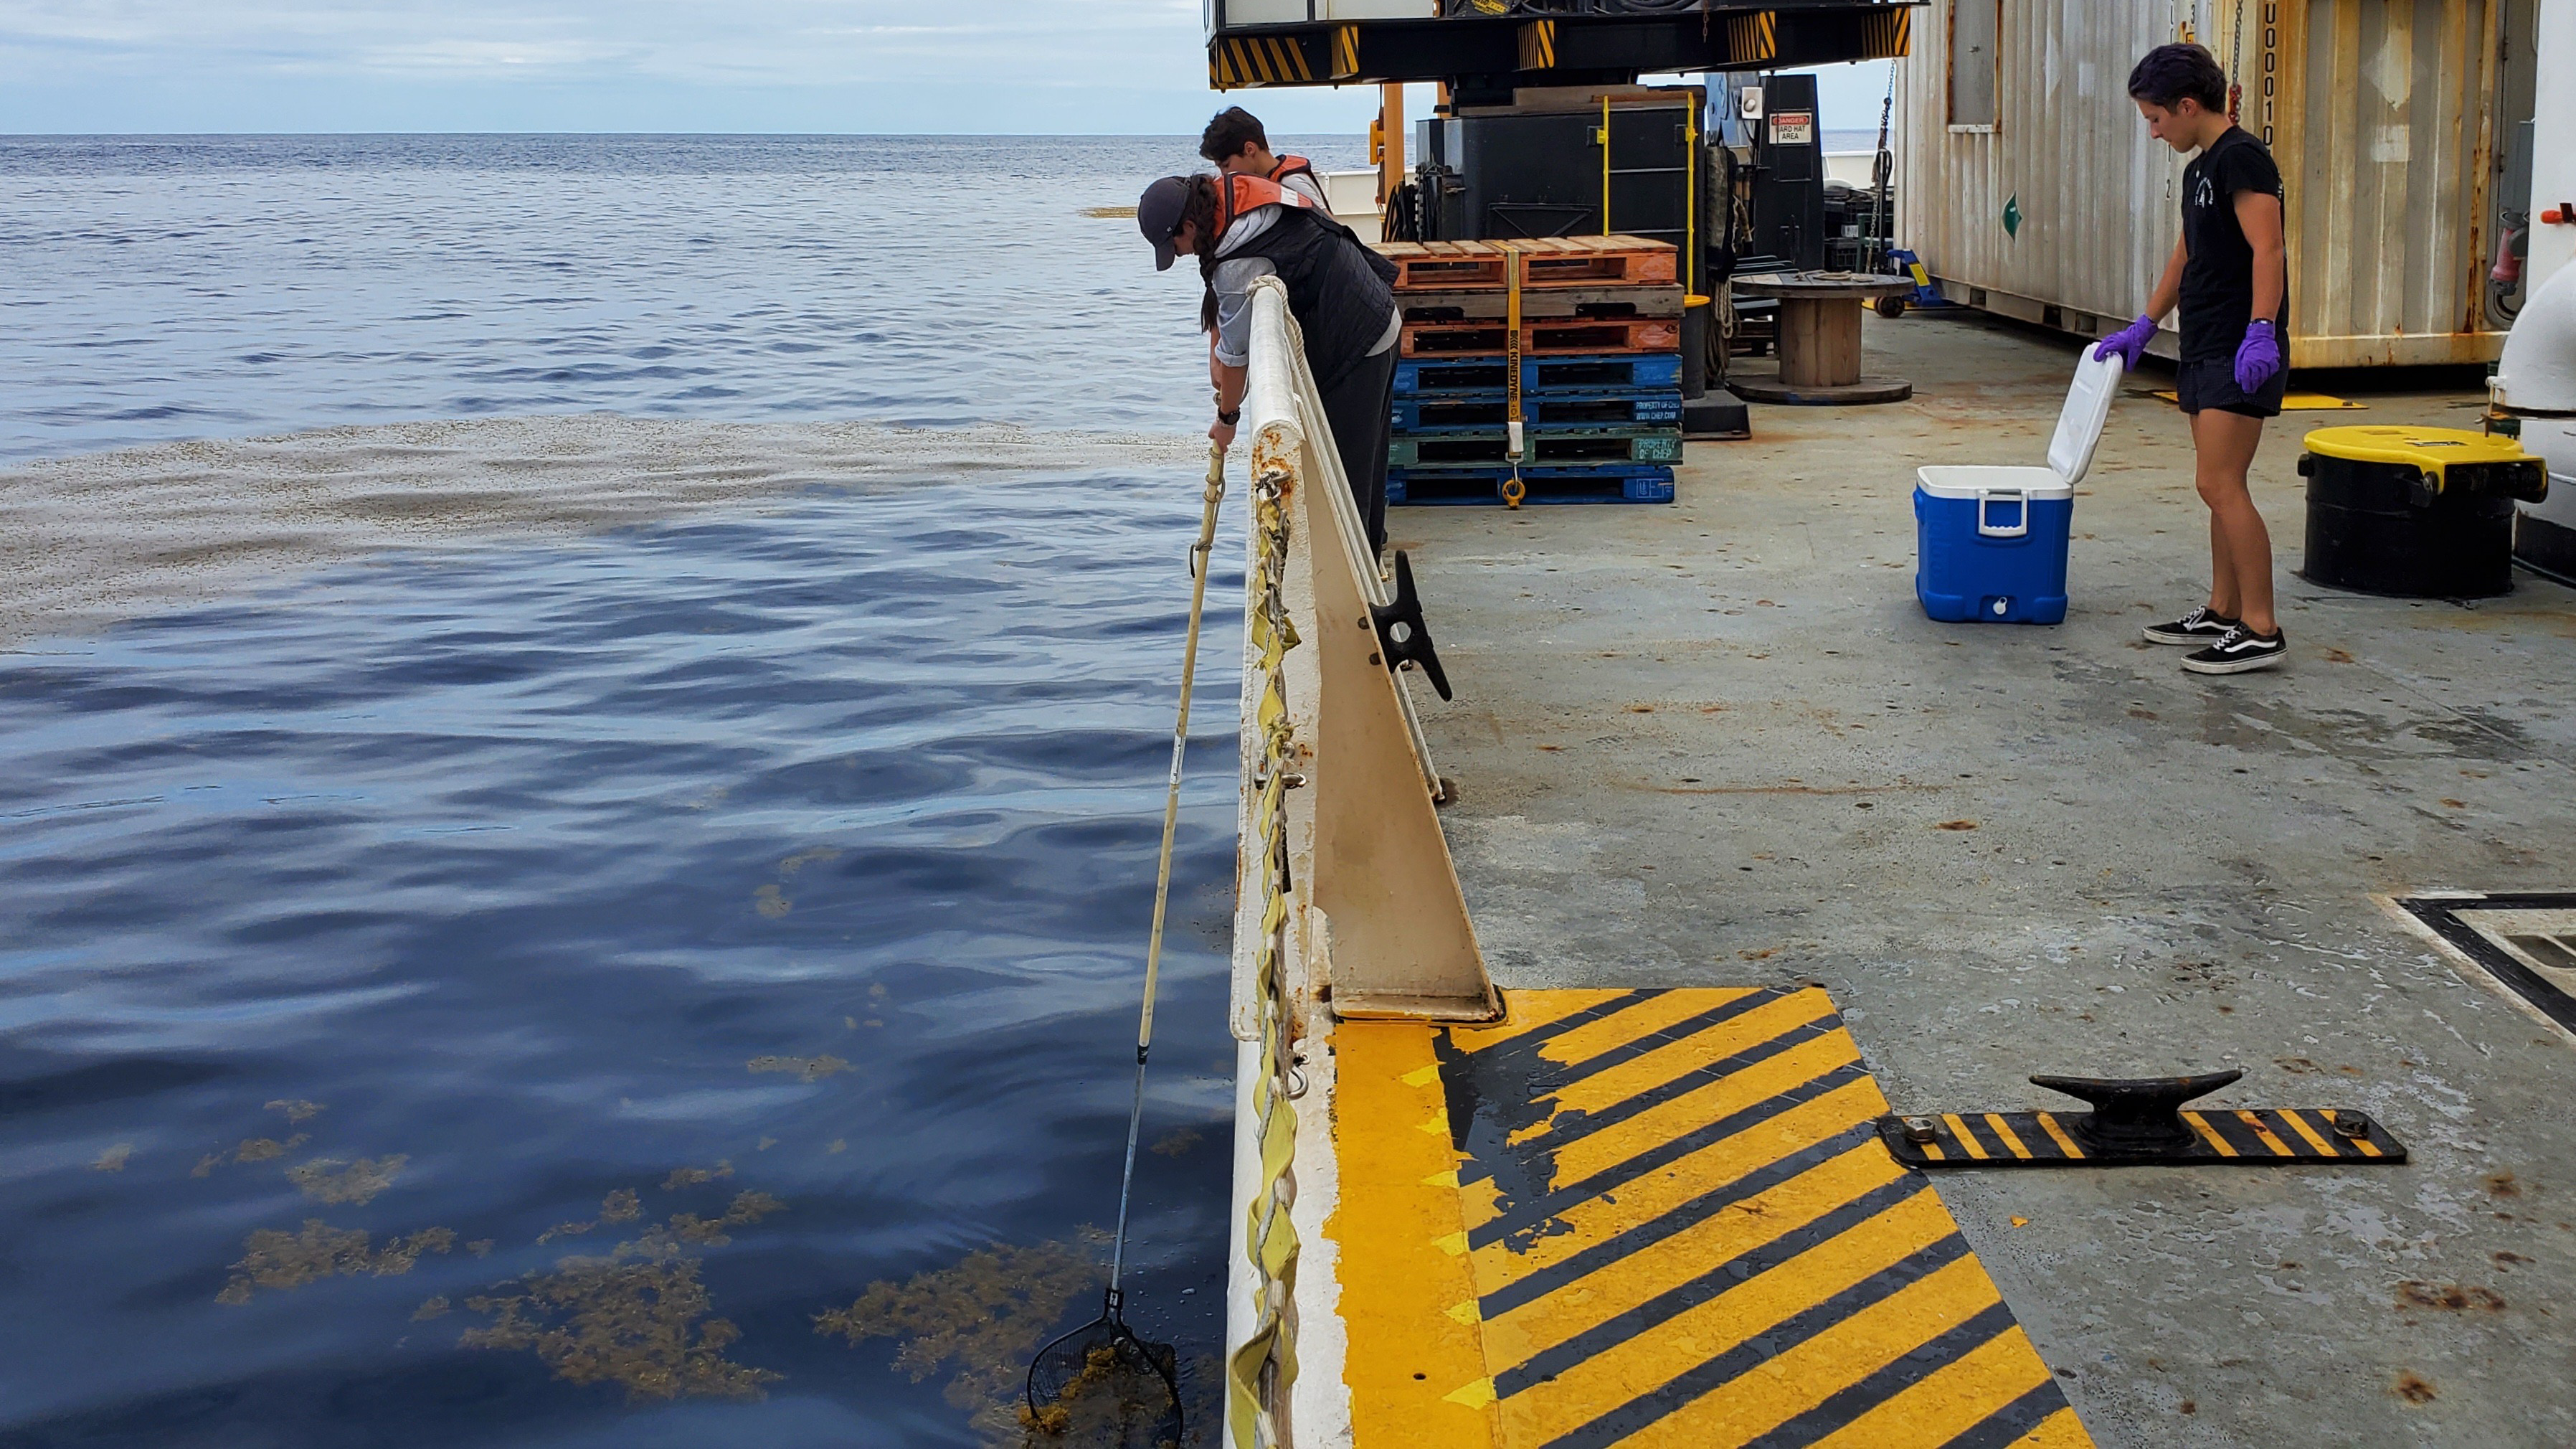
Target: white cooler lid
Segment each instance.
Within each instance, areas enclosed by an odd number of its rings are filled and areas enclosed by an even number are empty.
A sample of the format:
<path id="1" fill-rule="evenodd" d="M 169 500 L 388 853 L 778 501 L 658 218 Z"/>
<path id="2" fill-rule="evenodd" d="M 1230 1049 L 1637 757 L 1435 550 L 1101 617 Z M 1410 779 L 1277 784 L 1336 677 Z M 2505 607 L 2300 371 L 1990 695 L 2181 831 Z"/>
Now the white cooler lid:
<path id="1" fill-rule="evenodd" d="M 2000 495 L 2045 501 L 2071 498 L 2074 485 L 2049 468 L 2023 465 L 1925 465 L 1917 469 L 1918 488 L 1929 497 L 1949 499 L 1972 499 Z"/>
<path id="2" fill-rule="evenodd" d="M 2085 477 L 2095 453 L 2125 369 L 2118 356 L 2096 359 L 2094 345 L 2088 344 L 2083 350 L 2047 454 L 2048 467 L 2070 484 Z"/>

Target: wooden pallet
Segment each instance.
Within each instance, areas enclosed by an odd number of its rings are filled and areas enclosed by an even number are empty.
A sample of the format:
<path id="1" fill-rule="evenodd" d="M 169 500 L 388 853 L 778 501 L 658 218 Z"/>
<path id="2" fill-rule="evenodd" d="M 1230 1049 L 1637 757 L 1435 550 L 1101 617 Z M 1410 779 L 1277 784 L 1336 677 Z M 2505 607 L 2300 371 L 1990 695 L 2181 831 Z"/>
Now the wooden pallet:
<path id="1" fill-rule="evenodd" d="M 1575 319 L 1526 323 L 1521 330 L 1523 356 L 1677 352 L 1680 341 L 1680 323 L 1667 319 Z M 1463 323 L 1405 323 L 1400 356 L 1408 358 L 1504 354 L 1509 330 L 1500 320 Z"/>
<path id="2" fill-rule="evenodd" d="M 1521 309 L 1524 320 L 1547 320 L 1584 317 L 1680 318 L 1684 309 L 1684 291 L 1679 285 L 1569 287 L 1523 292 Z M 1504 319 L 1508 316 L 1509 294 L 1500 290 L 1401 291 L 1396 299 L 1408 321 L 1450 321 Z"/>
<path id="3" fill-rule="evenodd" d="M 1397 266 L 1396 290 L 1499 290 L 1505 288 L 1513 251 L 1522 257 L 1524 291 L 1560 287 L 1597 287 L 1607 285 L 1672 285 L 1678 278 L 1678 251 L 1669 243 L 1625 235 L 1593 237 L 1532 238 L 1505 243 L 1489 241 L 1399 242 L 1378 244 L 1378 250 Z"/>

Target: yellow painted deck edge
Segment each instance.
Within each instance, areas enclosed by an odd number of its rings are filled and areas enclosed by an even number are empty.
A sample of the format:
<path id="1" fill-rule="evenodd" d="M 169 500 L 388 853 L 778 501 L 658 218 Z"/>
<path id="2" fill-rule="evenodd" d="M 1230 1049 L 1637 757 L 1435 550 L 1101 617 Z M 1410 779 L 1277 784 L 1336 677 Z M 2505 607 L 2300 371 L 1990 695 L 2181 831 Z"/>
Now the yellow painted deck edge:
<path id="1" fill-rule="evenodd" d="M 1342 1363 L 1354 1449 L 1507 1449 L 1534 1436 L 1506 1430 L 1505 1405 L 1497 1401 L 1458 1178 L 1460 1158 L 1451 1145 L 1436 1041 L 1443 1028 L 1413 1023 L 1344 1021 L 1336 1028 L 1332 1136 L 1341 1194 L 1322 1231 L 1335 1244 L 1345 1351 Z M 1906 1421 L 1927 1404 L 1940 1403 L 1945 1421 L 1964 1413 L 1955 1384 L 1933 1390 L 1916 1383 L 1865 1414 L 1877 1443 L 1945 1442 L 1960 1426 L 1917 1435 Z M 2017 1325 L 1963 1359 L 2046 1381 L 2050 1371 Z M 2092 1442 L 2072 1408 L 2061 1407 L 2016 1442 L 2015 1449 L 2081 1449 Z M 1946 1271 L 1973 1280 L 1986 1297 L 2000 1301 L 2000 1289 L 1973 1251 Z M 1518 994 L 1535 1018 L 1562 1018 L 1572 1003 L 1539 992 Z M 1691 1418 L 1685 1408 L 1637 1436 L 1640 1442 L 1667 1440 Z M 1957 1222 L 1935 1190 L 1912 1200 L 1953 1233 Z M 1742 1442 L 1748 1435 L 1720 1433 L 1693 1446 Z M 1864 1230 L 1855 1227 L 1829 1241 L 1845 1243 Z M 1476 1038 L 1477 1028 L 1454 1028 L 1453 1037 Z M 1729 1382 L 1741 1387 L 1759 1378 L 1758 1372 Z M 1854 1442 L 1849 1424 L 1837 1442 Z"/>
<path id="2" fill-rule="evenodd" d="M 1459 1386 L 1481 1383 L 1487 1375 L 1471 1260 L 1434 1246 L 1443 1240 L 1462 1240 L 1465 1230 L 1431 1027 L 1407 1023 L 1345 1021 L 1335 1028 L 1336 1076 L 1333 1134 L 1342 1194 L 1323 1230 L 1338 1246 L 1342 1320 L 1347 1337 L 1343 1376 L 1350 1394 L 1354 1449 L 1418 1449 L 1422 1446 L 1492 1449 L 1496 1442 L 1491 1395 L 1458 1397 Z M 1438 1132 L 1419 1130 L 1428 1121 L 1443 1124 Z"/>

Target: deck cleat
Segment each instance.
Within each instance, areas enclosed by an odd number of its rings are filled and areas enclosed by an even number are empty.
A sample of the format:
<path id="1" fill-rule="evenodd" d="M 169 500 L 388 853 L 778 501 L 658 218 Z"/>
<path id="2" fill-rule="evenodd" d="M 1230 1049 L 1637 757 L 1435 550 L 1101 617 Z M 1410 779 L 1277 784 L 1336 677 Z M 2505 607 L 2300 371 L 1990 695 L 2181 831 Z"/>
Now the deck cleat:
<path id="1" fill-rule="evenodd" d="M 2104 1079 L 2034 1074 L 2032 1084 L 2091 1102 L 2091 1112 L 2010 1111 L 1881 1116 L 1877 1124 L 1881 1139 L 1897 1161 L 1913 1168 L 2095 1167 L 2139 1165 L 2284 1165 L 2325 1163 L 2392 1164 L 2406 1161 L 2406 1147 L 2364 1113 L 2344 1108 L 2183 1109 L 2185 1103 L 2240 1080 L 2241 1069 L 2215 1073 L 2159 1078 Z"/>
<path id="2" fill-rule="evenodd" d="M 1451 700 L 1453 694 L 1425 625 L 1407 554 L 1400 550 L 1395 553 L 1395 596 L 1390 604 L 1369 606 L 1385 663 L 1391 671 L 1409 662 L 1419 666 L 1443 701 Z"/>

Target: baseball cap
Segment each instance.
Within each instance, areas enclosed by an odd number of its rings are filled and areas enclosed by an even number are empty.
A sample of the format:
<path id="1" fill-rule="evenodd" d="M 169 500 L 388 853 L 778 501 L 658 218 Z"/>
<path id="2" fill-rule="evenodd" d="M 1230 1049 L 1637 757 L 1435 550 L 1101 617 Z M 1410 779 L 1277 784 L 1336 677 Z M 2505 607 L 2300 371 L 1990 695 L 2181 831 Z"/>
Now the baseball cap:
<path id="1" fill-rule="evenodd" d="M 1150 184 L 1140 196 L 1137 213 L 1141 233 L 1154 246 L 1157 270 L 1167 270 L 1174 264 L 1176 253 L 1170 238 L 1181 223 L 1191 190 L 1190 178 L 1169 175 Z"/>

